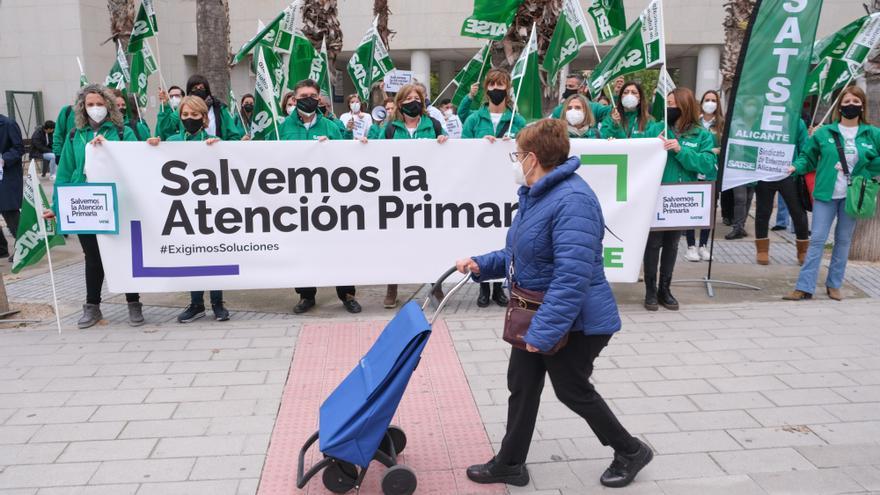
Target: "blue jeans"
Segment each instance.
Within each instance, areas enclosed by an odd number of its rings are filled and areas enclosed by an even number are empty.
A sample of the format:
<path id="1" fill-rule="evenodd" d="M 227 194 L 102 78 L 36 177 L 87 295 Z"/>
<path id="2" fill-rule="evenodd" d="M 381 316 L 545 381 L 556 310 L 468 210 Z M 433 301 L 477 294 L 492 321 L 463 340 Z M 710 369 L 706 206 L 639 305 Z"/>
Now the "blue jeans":
<path id="1" fill-rule="evenodd" d="M 191 291 L 191 304 L 204 306 L 204 291 Z M 212 306 L 220 304 L 223 302 L 223 292 L 218 290 L 211 290 L 210 293 L 210 299 Z"/>
<path id="2" fill-rule="evenodd" d="M 42 159 L 44 162 L 43 166 L 42 175 L 45 175 L 47 172 L 54 176 L 56 172 L 56 157 L 54 153 L 42 153 Z"/>
<path id="3" fill-rule="evenodd" d="M 815 292 L 819 269 L 822 259 L 825 244 L 833 222 L 837 219 L 832 255 L 825 284 L 826 287 L 839 289 L 843 283 L 848 256 L 856 221 L 845 212 L 845 199 L 833 199 L 827 202 L 816 199 L 813 205 L 813 222 L 809 247 L 804 264 L 800 271 L 795 289 L 811 294 Z"/>
<path id="4" fill-rule="evenodd" d="M 789 212 L 786 204 L 781 194 L 777 196 L 777 212 L 775 222 L 775 226 L 788 227 L 789 225 Z"/>

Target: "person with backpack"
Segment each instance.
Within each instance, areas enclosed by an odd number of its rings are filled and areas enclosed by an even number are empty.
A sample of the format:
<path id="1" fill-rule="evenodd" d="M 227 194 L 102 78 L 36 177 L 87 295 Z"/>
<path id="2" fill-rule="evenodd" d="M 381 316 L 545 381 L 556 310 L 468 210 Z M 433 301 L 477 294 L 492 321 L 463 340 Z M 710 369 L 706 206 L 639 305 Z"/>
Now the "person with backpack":
<path id="1" fill-rule="evenodd" d="M 227 105 L 212 95 L 209 82 L 204 76 L 196 74 L 190 77 L 187 82 L 186 89 L 186 94 L 201 97 L 209 107 L 208 116 L 209 120 L 208 133 L 218 137 L 225 141 L 240 141 L 245 134 L 240 122 L 233 117 Z M 157 119 L 157 135 L 166 139 L 170 136 L 181 133 L 185 130 L 180 120 L 178 111 L 165 104 L 168 98 L 166 94 L 160 93 L 160 100 L 163 104 L 160 109 Z"/>
<path id="2" fill-rule="evenodd" d="M 130 128 L 134 134 L 137 141 L 146 142 L 151 136 L 151 132 L 146 122 L 140 119 L 139 112 L 133 107 L 130 114 L 125 96 L 119 89 L 111 89 L 110 91 L 114 96 L 117 107 L 123 116 L 124 122 L 124 126 Z"/>
<path id="3" fill-rule="evenodd" d="M 597 121 L 593 113 L 586 97 L 580 94 L 573 94 L 566 99 L 563 104 L 565 112 L 560 115 L 559 119 L 563 121 L 567 126 L 569 138 L 600 139 L 601 135 L 597 125 Z"/>
<path id="4" fill-rule="evenodd" d="M 492 69 L 487 72 L 483 85 L 488 102 L 475 111 L 470 113 L 463 125 L 462 139 L 485 139 L 493 143 L 498 139 L 508 140 L 514 137 L 526 124 L 525 120 L 520 114 L 514 115 L 512 111 L 513 103 L 511 92 L 511 78 L 508 71 L 501 69 Z M 481 282 L 477 302 L 478 307 L 487 307 L 490 303 L 490 299 L 500 306 L 505 306 L 509 303 L 501 282 Z"/>
<path id="5" fill-rule="evenodd" d="M 55 185 L 78 184 L 87 182 L 85 171 L 86 146 L 99 146 L 106 141 L 137 141 L 131 128 L 124 126 L 123 116 L 116 104 L 116 98 L 109 88 L 98 84 L 90 84 L 81 88 L 72 110 L 75 120 L 75 128 L 68 133 L 57 172 Z M 83 306 L 83 314 L 77 324 L 78 328 L 83 329 L 91 327 L 98 323 L 103 317 L 100 307 L 102 286 L 104 281 L 104 272 L 96 235 L 92 234 L 79 234 L 78 236 L 85 258 L 86 302 Z M 125 297 L 128 304 L 129 324 L 133 326 L 139 326 L 145 323 L 138 293 L 126 293 Z M 52 218 L 58 214 L 57 211 L 45 213 L 47 218 Z M 57 209 L 58 201 L 54 198 L 53 205 Z"/>
<path id="6" fill-rule="evenodd" d="M 876 208 L 877 186 L 873 179 L 880 174 L 880 129 L 870 124 L 866 118 L 868 102 L 864 91 L 857 86 L 849 86 L 842 91 L 834 111 L 832 123 L 815 130 L 799 156 L 788 170 L 801 176 L 816 170 L 816 178 L 813 193 L 812 230 L 808 249 L 794 290 L 782 299 L 798 301 L 812 299 L 816 285 L 828 235 L 835 220 L 834 243 L 825 284 L 828 298 L 839 301 L 843 299 L 841 291 L 856 220 L 854 215 L 875 216 L 874 212 L 857 209 L 863 207 Z"/>

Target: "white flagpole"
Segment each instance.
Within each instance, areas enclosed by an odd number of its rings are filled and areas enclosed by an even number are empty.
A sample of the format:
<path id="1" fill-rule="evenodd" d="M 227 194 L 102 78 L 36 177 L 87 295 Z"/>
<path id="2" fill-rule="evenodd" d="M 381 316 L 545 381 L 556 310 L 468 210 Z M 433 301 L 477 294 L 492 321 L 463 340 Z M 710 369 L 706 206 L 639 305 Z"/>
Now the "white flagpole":
<path id="1" fill-rule="evenodd" d="M 666 71 L 666 62 L 665 31 L 664 12 L 662 0 L 658 0 L 658 4 L 660 8 L 660 24 L 661 26 L 660 31 L 662 44 L 661 45 L 663 52 L 663 58 L 661 68 L 661 70 Z M 668 104 L 667 95 L 664 95 L 664 136 L 668 138 L 668 120 L 665 115 L 668 114 Z"/>
<path id="2" fill-rule="evenodd" d="M 598 63 L 602 63 L 602 58 L 598 50 L 597 43 L 597 39 L 593 37 L 592 31 L 589 25 L 589 21 L 583 24 L 587 30 L 587 34 L 590 39 L 591 44 L 598 61 Z M 609 91 L 612 107 L 616 107 L 616 103 L 614 99 L 613 89 Z M 606 87 L 610 86 L 609 82 Z"/>
<path id="3" fill-rule="evenodd" d="M 84 77 L 85 75 L 85 74 L 81 60 L 79 56 L 76 56 L 76 60 L 78 64 L 81 75 L 81 79 L 83 75 Z"/>
<path id="4" fill-rule="evenodd" d="M 33 193 L 33 202 L 39 229 L 44 241 L 49 270 L 55 316 L 58 334 L 61 335 L 62 331 L 58 303 L 55 278 L 47 232 L 43 215 L 42 191 L 37 173 L 36 172 L 35 162 L 32 158 L 28 167 Z"/>
<path id="5" fill-rule="evenodd" d="M 851 73 L 851 75 L 847 82 L 843 87 L 836 98 L 829 107 L 828 111 L 825 114 L 819 124 L 823 124 L 832 112 L 837 105 L 838 101 L 839 101 L 843 94 L 843 89 L 849 86 L 852 81 L 855 77 L 855 75 Z"/>

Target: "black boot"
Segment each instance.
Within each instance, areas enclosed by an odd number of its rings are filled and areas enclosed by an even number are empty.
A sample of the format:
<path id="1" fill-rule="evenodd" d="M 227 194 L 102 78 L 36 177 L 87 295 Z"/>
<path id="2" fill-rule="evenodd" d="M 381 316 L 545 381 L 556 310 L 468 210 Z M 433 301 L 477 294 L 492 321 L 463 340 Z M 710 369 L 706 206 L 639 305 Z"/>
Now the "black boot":
<path id="1" fill-rule="evenodd" d="M 516 486 L 526 486 L 529 482 L 530 478 L 526 466 L 522 464 L 511 466 L 497 464 L 494 458 L 485 464 L 473 465 L 467 468 L 467 475 L 469 479 L 477 483 L 487 484 L 490 483 L 504 483 Z"/>
<path id="2" fill-rule="evenodd" d="M 671 293 L 670 287 L 671 281 L 671 277 L 661 276 L 657 297 L 659 304 L 670 310 L 679 310 L 679 303 Z"/>
<path id="3" fill-rule="evenodd" d="M 501 282 L 496 282 L 492 284 L 492 300 L 498 304 L 499 306 L 506 307 L 509 302 L 504 290 Z"/>
<path id="4" fill-rule="evenodd" d="M 640 445 L 637 451 L 631 454 L 623 454 L 615 451 L 614 459 L 611 464 L 602 475 L 600 479 L 601 484 L 608 487 L 616 488 L 626 486 L 632 482 L 640 470 L 646 466 L 653 458 L 653 453 L 650 447 L 638 440 L 636 440 Z"/>
<path id="5" fill-rule="evenodd" d="M 477 301 L 477 306 L 483 308 L 488 307 L 490 298 L 490 283 L 484 282 L 480 284 L 480 292 Z"/>
<path id="6" fill-rule="evenodd" d="M 646 290 L 644 304 L 645 309 L 649 311 L 658 311 L 659 305 L 657 295 L 657 287 L 655 278 L 645 276 L 645 282 Z"/>

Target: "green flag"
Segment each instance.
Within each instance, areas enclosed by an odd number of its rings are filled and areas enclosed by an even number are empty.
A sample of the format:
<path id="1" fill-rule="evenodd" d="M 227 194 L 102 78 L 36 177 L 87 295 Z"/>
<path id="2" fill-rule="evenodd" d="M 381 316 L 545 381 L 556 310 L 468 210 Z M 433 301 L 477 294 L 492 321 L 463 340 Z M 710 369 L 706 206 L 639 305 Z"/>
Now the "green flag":
<path id="1" fill-rule="evenodd" d="M 313 72 L 313 64 L 321 65 L 321 59 L 310 40 L 308 40 L 302 32 L 297 32 L 294 37 L 292 50 L 288 62 L 287 88 L 290 89 L 298 82 L 304 79 L 308 79 L 315 75 Z M 313 80 L 317 81 L 320 79 L 316 78 Z M 320 66 L 317 70 L 320 71 Z"/>
<path id="2" fill-rule="evenodd" d="M 665 42 L 664 38 L 662 0 L 653 0 L 636 21 L 628 28 L 623 37 L 605 58 L 596 67 L 590 75 L 589 87 L 592 94 L 597 95 L 608 82 L 619 76 L 659 65 L 665 64 Z"/>
<path id="3" fill-rule="evenodd" d="M 452 102 L 457 108 L 460 104 L 465 96 L 469 94 L 471 86 L 476 83 L 479 87 L 477 94 L 471 101 L 471 108 L 475 110 L 479 107 L 483 98 L 482 94 L 484 90 L 482 86 L 484 78 L 491 67 L 491 59 L 490 52 L 491 40 L 485 46 L 473 56 L 459 73 L 454 77 L 453 81 L 456 85 L 456 90 L 452 98 Z"/>
<path id="4" fill-rule="evenodd" d="M 80 87 L 83 87 L 89 84 L 88 78 L 85 74 L 81 60 L 77 55 L 76 59 L 79 67 L 80 73 Z"/>
<path id="5" fill-rule="evenodd" d="M 125 92 L 129 82 L 129 68 L 125 53 L 122 49 L 121 44 L 117 42 L 117 55 L 116 60 L 109 73 L 104 83 L 105 86 Z"/>
<path id="6" fill-rule="evenodd" d="M 322 41 L 321 50 L 319 54 L 320 63 L 317 69 L 318 72 L 316 73 L 316 65 L 313 60 L 311 76 L 310 77 L 318 82 L 322 92 L 328 96 L 328 100 L 332 102 L 333 100 L 333 93 L 330 72 L 329 59 L 326 46 L 326 37 Z M 315 79 L 316 74 L 319 77 Z"/>
<path id="7" fill-rule="evenodd" d="M 156 61 L 151 51 L 149 43 L 145 41 L 141 49 L 133 53 L 130 66 L 130 76 L 128 92 L 136 97 L 139 108 L 144 108 L 148 105 L 147 85 L 149 76 L 157 71 L 157 66 Z"/>
<path id="8" fill-rule="evenodd" d="M 278 140 L 279 111 L 278 104 L 280 95 L 276 88 L 280 87 L 276 79 L 277 72 L 273 70 L 271 59 L 274 55 L 270 49 L 262 44 L 257 44 L 254 53 L 256 64 L 256 82 L 254 94 L 255 102 L 250 132 L 253 140 Z"/>
<path id="9" fill-rule="evenodd" d="M 474 0 L 473 14 L 465 19 L 460 32 L 460 36 L 465 36 L 498 40 L 502 39 L 506 34 L 514 18 L 522 0 Z"/>
<path id="10" fill-rule="evenodd" d="M 259 43 L 267 44 L 275 50 L 285 53 L 289 53 L 292 48 L 293 38 L 296 22 L 296 12 L 299 6 L 300 0 L 296 0 L 290 4 L 275 17 L 271 22 L 259 29 L 257 34 L 246 42 L 242 46 L 231 61 L 231 65 L 235 65 L 247 56 L 255 47 Z"/>
<path id="11" fill-rule="evenodd" d="M 596 25 L 599 42 L 604 42 L 617 37 L 624 33 L 626 29 L 626 20 L 623 0 L 593 0 L 593 4 L 588 10 Z"/>
<path id="12" fill-rule="evenodd" d="M 45 242 L 41 233 L 39 222 L 44 222 L 48 240 L 49 248 L 65 244 L 64 237 L 56 232 L 56 220 L 45 220 L 39 215 L 35 200 L 36 194 L 31 180 L 24 180 L 23 185 L 23 198 L 15 246 L 14 260 L 11 272 L 16 273 L 29 266 L 37 264 L 45 255 L 47 251 Z M 45 195 L 42 188 L 38 186 L 40 199 L 42 206 L 41 211 L 50 209 Z M 36 174 L 35 166 L 32 161 L 29 171 L 30 174 Z"/>
<path id="13" fill-rule="evenodd" d="M 562 9 L 544 58 L 543 66 L 551 78 L 551 84 L 555 84 L 560 70 L 575 59 L 580 48 L 590 42 L 589 31 L 585 17 L 578 0 L 563 0 Z"/>
<path id="14" fill-rule="evenodd" d="M 870 15 L 868 20 L 864 23 L 845 51 L 841 59 L 849 63 L 851 73 L 855 73 L 865 62 L 869 53 L 880 38 L 880 13 L 875 13 Z"/>
<path id="15" fill-rule="evenodd" d="M 355 85 L 357 92 L 362 100 L 368 101 L 372 84 L 383 79 L 386 74 L 395 68 L 377 30 L 378 16 L 365 34 L 352 56 L 348 65 L 348 72 Z"/>
<path id="16" fill-rule="evenodd" d="M 151 0 L 142 0 L 137 16 L 133 25 L 128 47 L 128 53 L 134 53 L 142 49 L 144 40 L 154 36 L 158 32 L 158 28 L 156 24 L 155 12 L 153 8 Z"/>
<path id="17" fill-rule="evenodd" d="M 820 64 L 827 57 L 841 59 L 865 23 L 869 18 L 869 16 L 863 16 L 847 25 L 836 32 L 818 41 L 814 45 L 812 55 L 812 64 Z"/>
<path id="18" fill-rule="evenodd" d="M 542 118 L 542 87 L 540 79 L 537 52 L 536 28 L 534 24 L 529 40 L 511 72 L 512 86 L 515 90 L 514 97 L 514 113 L 521 114 L 528 122 Z"/>
<path id="19" fill-rule="evenodd" d="M 658 81 L 654 95 L 651 110 L 651 115 L 659 122 L 666 120 L 666 107 L 665 103 L 667 95 L 676 88 L 676 87 L 672 79 L 669 75 L 665 67 L 662 67 L 659 72 Z"/>
<path id="20" fill-rule="evenodd" d="M 821 0 L 802 1 L 794 9 L 790 0 L 761 0 L 755 6 L 737 72 L 734 76 L 729 107 L 730 124 L 722 142 L 725 156 L 722 191 L 757 181 L 777 181 L 789 176 L 789 168 L 795 156 L 795 145 L 805 88 L 801 81 L 805 81 L 809 72 L 812 49 L 822 4 Z"/>
<path id="21" fill-rule="evenodd" d="M 816 95 L 826 102 L 830 100 L 833 93 L 841 88 L 849 81 L 850 77 L 854 77 L 850 70 L 848 63 L 842 60 L 830 58 L 826 58 L 810 72 L 807 78 L 806 91 L 806 96 Z M 862 73 L 861 67 L 857 67 L 855 74 L 857 76 Z"/>

